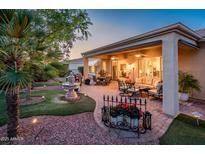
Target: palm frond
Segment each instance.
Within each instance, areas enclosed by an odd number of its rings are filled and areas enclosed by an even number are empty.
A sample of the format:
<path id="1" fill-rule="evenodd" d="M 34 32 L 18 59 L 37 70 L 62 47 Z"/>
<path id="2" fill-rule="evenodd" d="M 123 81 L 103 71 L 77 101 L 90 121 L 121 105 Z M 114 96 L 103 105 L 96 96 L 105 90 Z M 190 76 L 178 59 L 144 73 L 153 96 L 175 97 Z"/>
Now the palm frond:
<path id="1" fill-rule="evenodd" d="M 15 38 L 20 38 L 24 37 L 26 33 L 29 29 L 30 27 L 29 25 L 31 21 L 31 15 L 30 11 L 24 10 L 15 10 L 15 12 L 13 13 L 11 18 L 8 17 L 10 14 L 7 13 L 9 12 L 1 11 L 0 17 L 1 19 L 0 30 L 0 35 L 9 36 Z"/>
<path id="2" fill-rule="evenodd" d="M 179 81 L 178 79 L 179 85 L 179 91 L 182 92 L 189 93 L 193 90 L 195 90 L 199 92 L 201 91 L 200 83 L 199 82 L 192 74 L 185 72 L 180 71 L 179 74 Z"/>
<path id="3" fill-rule="evenodd" d="M 19 87 L 22 88 L 26 87 L 29 82 L 30 77 L 28 73 L 24 71 L 20 71 L 16 72 L 15 70 L 8 70 L 10 71 L 6 71 L 0 78 L 0 90 L 4 91 L 5 92 L 15 92 L 15 87 L 16 89 L 17 84 L 21 86 Z"/>

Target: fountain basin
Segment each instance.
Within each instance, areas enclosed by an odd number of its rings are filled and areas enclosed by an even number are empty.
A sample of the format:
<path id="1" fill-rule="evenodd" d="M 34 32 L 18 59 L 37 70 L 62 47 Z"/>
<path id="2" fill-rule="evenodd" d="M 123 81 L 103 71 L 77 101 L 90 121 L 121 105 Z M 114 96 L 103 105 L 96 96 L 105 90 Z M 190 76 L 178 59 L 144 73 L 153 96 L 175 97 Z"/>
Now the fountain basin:
<path id="1" fill-rule="evenodd" d="M 75 90 L 76 89 L 80 86 L 76 83 L 72 84 L 68 83 L 64 83 L 63 86 L 64 89 L 67 90 L 66 94 L 65 95 L 65 99 L 69 101 L 74 101 L 79 99 L 79 98 Z"/>

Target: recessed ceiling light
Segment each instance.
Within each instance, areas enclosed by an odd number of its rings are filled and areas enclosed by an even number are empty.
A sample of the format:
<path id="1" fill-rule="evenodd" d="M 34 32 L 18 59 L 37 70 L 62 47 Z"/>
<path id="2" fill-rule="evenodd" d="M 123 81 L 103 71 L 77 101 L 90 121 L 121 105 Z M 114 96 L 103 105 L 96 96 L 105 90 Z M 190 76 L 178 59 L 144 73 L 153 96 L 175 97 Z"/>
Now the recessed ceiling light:
<path id="1" fill-rule="evenodd" d="M 140 54 L 136 54 L 138 55 L 136 55 L 134 56 L 138 58 L 142 56 Z"/>

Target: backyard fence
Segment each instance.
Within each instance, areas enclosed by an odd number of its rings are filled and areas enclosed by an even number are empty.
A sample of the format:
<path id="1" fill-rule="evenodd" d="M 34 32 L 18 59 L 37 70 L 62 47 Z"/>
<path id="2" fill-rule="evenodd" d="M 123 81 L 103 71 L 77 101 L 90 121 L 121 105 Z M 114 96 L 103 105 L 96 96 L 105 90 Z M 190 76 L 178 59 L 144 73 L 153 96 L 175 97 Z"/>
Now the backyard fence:
<path id="1" fill-rule="evenodd" d="M 138 138 L 140 134 L 146 133 L 146 130 L 151 130 L 151 114 L 147 109 L 147 103 L 146 99 L 139 98 L 123 97 L 105 96 L 104 94 L 103 98 L 102 117 L 102 122 L 103 122 L 105 126 L 112 128 L 116 128 L 134 132 L 138 133 Z"/>

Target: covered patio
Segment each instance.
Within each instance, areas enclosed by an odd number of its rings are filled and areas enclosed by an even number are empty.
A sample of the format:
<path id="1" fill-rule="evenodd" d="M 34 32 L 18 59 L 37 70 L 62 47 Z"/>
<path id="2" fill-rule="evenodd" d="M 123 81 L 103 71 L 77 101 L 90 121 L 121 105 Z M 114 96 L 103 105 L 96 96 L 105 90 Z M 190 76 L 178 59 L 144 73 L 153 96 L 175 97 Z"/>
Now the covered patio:
<path id="1" fill-rule="evenodd" d="M 96 58 L 101 60 L 100 64 L 97 71 L 104 70 L 111 75 L 113 80 L 128 78 L 134 82 L 136 82 L 137 78 L 148 78 L 152 80 L 163 80 L 163 96 L 162 111 L 168 115 L 172 116 L 172 117 L 176 116 L 179 111 L 178 88 L 178 71 L 185 68 L 185 60 L 181 55 L 185 52 L 194 52 L 198 47 L 196 42 L 199 38 L 199 35 L 187 27 L 180 23 L 179 23 L 165 27 L 140 35 L 124 40 L 105 46 L 89 51 L 82 53 L 84 61 L 84 79 L 88 78 L 88 64 L 89 58 Z"/>

